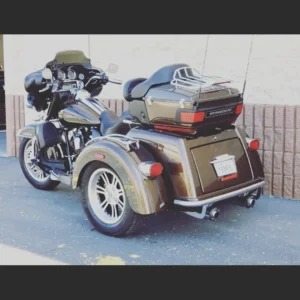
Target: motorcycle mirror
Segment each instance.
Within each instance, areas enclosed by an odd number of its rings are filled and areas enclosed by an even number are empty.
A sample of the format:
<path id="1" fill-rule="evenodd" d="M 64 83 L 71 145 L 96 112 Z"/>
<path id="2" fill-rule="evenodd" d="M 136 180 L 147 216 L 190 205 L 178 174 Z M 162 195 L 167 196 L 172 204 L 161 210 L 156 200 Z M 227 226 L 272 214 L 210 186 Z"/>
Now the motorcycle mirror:
<path id="1" fill-rule="evenodd" d="M 117 73 L 118 69 L 118 65 L 114 64 L 110 63 L 112 64 L 109 64 L 107 71 L 107 73 L 112 73 L 110 74 L 114 73 Z"/>
<path id="2" fill-rule="evenodd" d="M 44 79 L 48 80 L 52 80 L 53 75 L 52 74 L 51 70 L 49 68 L 45 68 L 42 72 L 42 75 Z"/>

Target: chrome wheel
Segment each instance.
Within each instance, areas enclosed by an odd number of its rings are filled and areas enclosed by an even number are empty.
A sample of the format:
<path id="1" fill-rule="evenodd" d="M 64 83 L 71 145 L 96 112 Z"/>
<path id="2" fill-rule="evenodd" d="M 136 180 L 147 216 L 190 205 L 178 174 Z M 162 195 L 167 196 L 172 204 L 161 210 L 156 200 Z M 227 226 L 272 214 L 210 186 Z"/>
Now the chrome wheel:
<path id="1" fill-rule="evenodd" d="M 32 140 L 29 140 L 25 147 L 24 156 L 24 158 L 25 166 L 29 174 L 36 180 L 40 182 L 42 182 L 46 181 L 49 177 L 49 175 L 45 174 L 38 166 L 31 162 L 31 160 L 35 157 L 34 152 L 35 154 L 34 147 L 35 143 L 35 139 L 30 139 Z"/>
<path id="2" fill-rule="evenodd" d="M 88 195 L 90 202 L 91 207 L 95 215 L 103 222 L 109 224 L 114 224 L 118 222 L 122 217 L 126 205 L 124 188 L 119 178 L 113 171 L 106 168 L 99 168 L 93 172 L 89 180 L 88 187 Z"/>

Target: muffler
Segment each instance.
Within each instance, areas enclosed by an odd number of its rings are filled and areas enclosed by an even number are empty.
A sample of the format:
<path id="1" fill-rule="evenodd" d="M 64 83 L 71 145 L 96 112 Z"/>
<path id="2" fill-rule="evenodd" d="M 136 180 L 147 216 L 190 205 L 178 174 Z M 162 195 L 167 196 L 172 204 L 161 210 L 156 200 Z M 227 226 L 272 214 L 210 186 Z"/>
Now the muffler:
<path id="1" fill-rule="evenodd" d="M 209 211 L 206 213 L 205 218 L 212 221 L 217 221 L 215 220 L 219 217 L 220 211 L 218 208 L 215 207 L 213 208 Z"/>
<path id="2" fill-rule="evenodd" d="M 246 198 L 238 199 L 239 198 L 232 199 L 231 198 L 230 203 L 236 205 L 243 207 L 249 208 L 253 208 L 255 205 L 256 200 L 255 196 L 251 195 Z"/>
<path id="3" fill-rule="evenodd" d="M 245 203 L 245 207 L 249 208 L 253 208 L 255 204 L 256 201 L 254 197 L 252 196 L 250 196 L 244 200 Z"/>

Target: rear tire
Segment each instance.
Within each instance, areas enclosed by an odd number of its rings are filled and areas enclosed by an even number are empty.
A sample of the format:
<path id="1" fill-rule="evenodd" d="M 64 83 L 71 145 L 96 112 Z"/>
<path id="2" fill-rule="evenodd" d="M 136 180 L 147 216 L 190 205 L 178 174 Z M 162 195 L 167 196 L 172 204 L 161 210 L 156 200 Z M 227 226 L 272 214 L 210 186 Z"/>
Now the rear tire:
<path id="1" fill-rule="evenodd" d="M 106 235 L 113 236 L 126 236 L 134 233 L 139 229 L 142 216 L 134 212 L 131 207 L 128 200 L 121 180 L 114 170 L 109 167 L 105 164 L 98 162 L 93 162 L 85 169 L 80 185 L 82 196 L 82 203 L 84 211 L 89 220 L 96 230 Z"/>
<path id="2" fill-rule="evenodd" d="M 30 148 L 32 143 L 32 139 L 24 138 L 23 138 L 20 144 L 19 151 L 19 162 L 24 175 L 31 185 L 38 189 L 43 190 L 51 190 L 58 186 L 60 183 L 59 181 L 55 181 L 51 180 L 49 175 L 44 173 L 40 168 L 29 163 L 29 158 L 31 154 L 30 151 L 33 151 Z"/>

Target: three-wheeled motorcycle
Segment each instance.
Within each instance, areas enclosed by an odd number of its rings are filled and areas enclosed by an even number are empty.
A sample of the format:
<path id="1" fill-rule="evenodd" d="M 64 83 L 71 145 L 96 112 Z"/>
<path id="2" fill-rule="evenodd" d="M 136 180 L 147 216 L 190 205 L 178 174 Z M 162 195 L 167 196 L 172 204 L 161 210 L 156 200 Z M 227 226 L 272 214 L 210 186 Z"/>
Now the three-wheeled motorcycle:
<path id="1" fill-rule="evenodd" d="M 80 187 L 84 212 L 94 227 L 103 234 L 114 236 L 122 236 L 130 234 L 136 230 L 143 216 L 169 209 L 177 209 L 192 214 L 196 214 L 201 219 L 215 220 L 219 214 L 219 204 L 225 201 L 235 203 L 250 208 L 260 196 L 264 183 L 264 173 L 258 153 L 259 141 L 248 136 L 243 129 L 234 124 L 243 109 L 243 94 L 228 82 L 216 77 L 203 76 L 186 64 L 175 64 L 162 67 L 148 78 L 135 78 L 126 82 L 123 89 L 124 98 L 128 103 L 128 109 L 118 116 L 97 98 L 107 83 L 121 84 L 120 80 L 112 79 L 107 75 L 116 71 L 116 65 L 110 65 L 107 72 L 93 66 L 83 52 L 71 50 L 57 53 L 55 58 L 42 69 L 28 75 L 25 79 L 25 88 L 28 94 L 27 106 L 44 113 L 39 122 L 25 126 L 17 133 L 22 139 L 20 144 L 19 159 L 22 170 L 27 180 L 37 189 L 52 190 L 61 183 L 68 184 L 74 189 Z"/>

